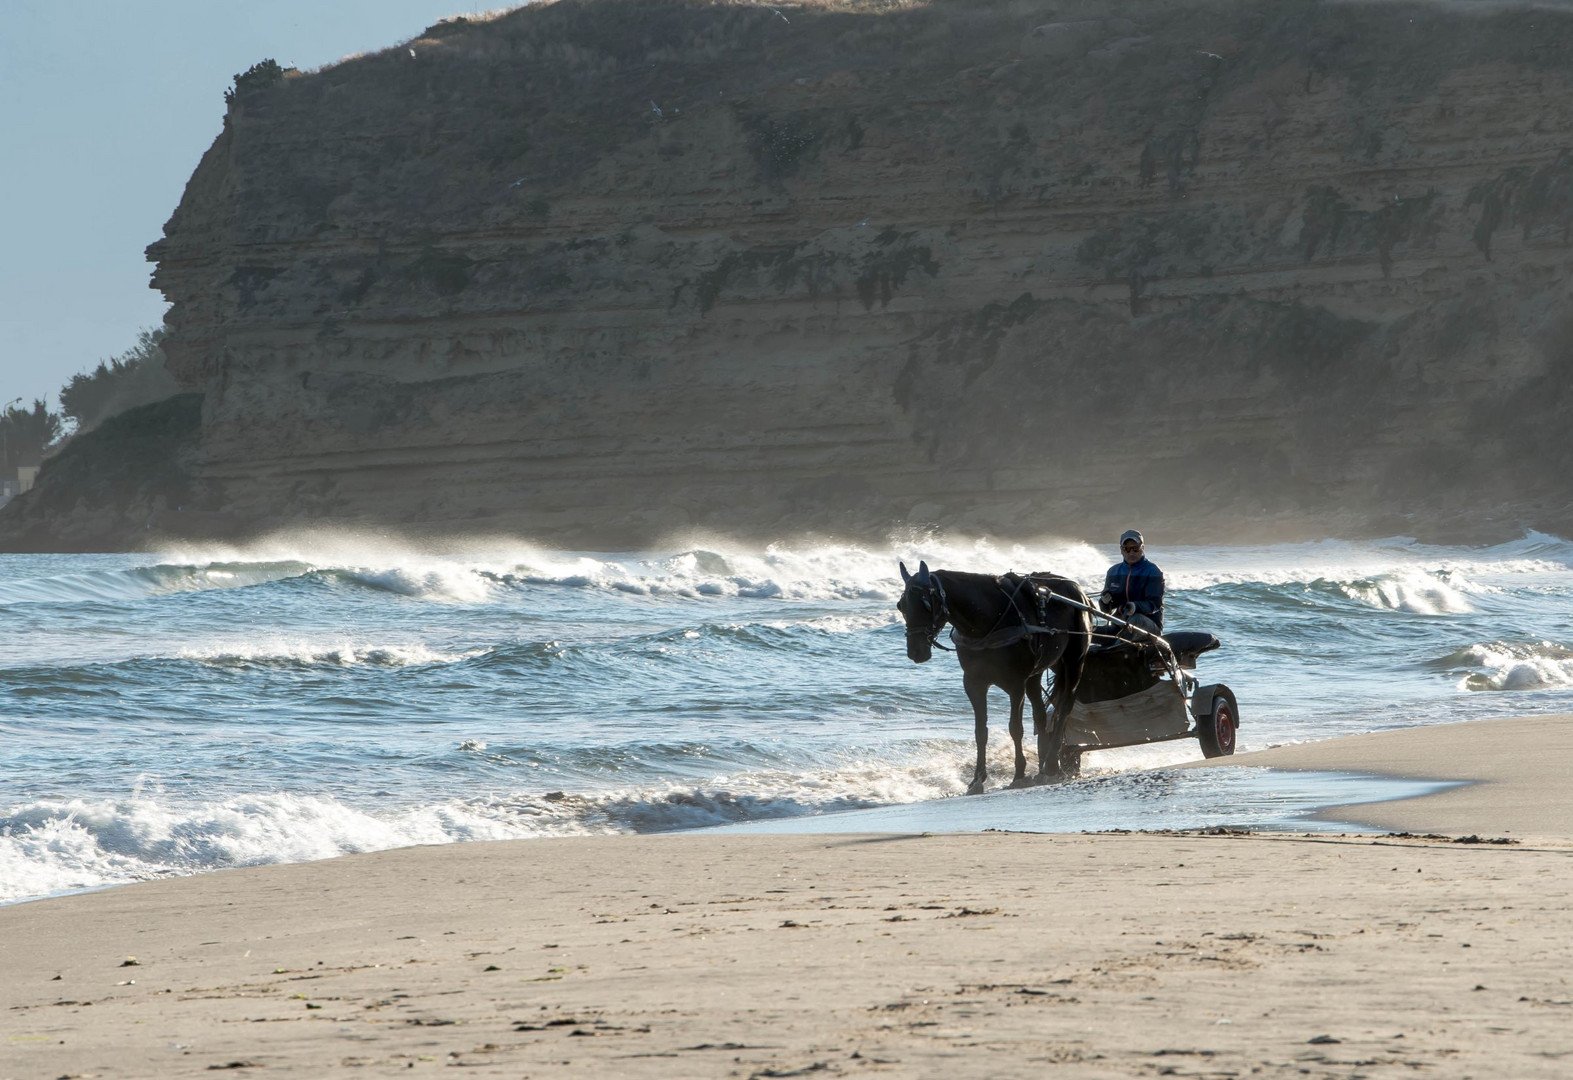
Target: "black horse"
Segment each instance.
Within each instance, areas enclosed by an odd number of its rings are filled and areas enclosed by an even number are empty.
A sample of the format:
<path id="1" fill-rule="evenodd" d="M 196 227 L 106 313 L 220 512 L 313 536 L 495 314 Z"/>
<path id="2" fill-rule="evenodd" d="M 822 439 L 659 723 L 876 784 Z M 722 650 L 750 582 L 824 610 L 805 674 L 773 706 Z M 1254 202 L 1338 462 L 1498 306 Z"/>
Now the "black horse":
<path id="1" fill-rule="evenodd" d="M 982 792 L 986 776 L 987 692 L 994 685 L 1009 695 L 1011 706 L 1010 730 L 1015 746 L 1014 788 L 1028 785 L 1023 740 L 1023 698 L 1031 697 L 1040 781 L 1063 775 L 1062 752 L 1066 727 L 1091 641 L 1087 598 L 1075 581 L 1049 574 L 995 576 L 943 570 L 930 571 L 924 561 L 915 575 L 900 567 L 906 587 L 897 606 L 905 619 L 907 655 L 915 664 L 929 661 L 938 633 L 951 623 L 966 694 L 974 710 L 977 759 L 968 794 Z M 1050 731 L 1042 679 L 1044 671 L 1053 671 L 1053 723 Z M 1047 592 L 1081 605 L 1052 601 Z"/>

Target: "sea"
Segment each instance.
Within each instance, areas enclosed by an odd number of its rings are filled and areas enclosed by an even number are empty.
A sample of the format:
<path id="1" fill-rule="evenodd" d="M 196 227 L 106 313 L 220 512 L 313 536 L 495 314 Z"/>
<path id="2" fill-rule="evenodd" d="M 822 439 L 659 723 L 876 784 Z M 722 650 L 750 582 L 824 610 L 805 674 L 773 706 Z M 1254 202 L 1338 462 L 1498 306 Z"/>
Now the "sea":
<path id="1" fill-rule="evenodd" d="M 1419 787 L 1362 775 L 1164 768 L 1202 755 L 1193 739 L 1087 754 L 1079 780 L 1013 792 L 1005 697 L 992 697 L 990 794 L 964 796 L 973 760 L 972 722 L 953 655 L 916 666 L 905 657 L 898 563 L 983 572 L 1056 571 L 1097 590 L 1115 545 L 1053 538 L 1021 545 L 984 538 L 910 534 L 872 545 L 785 538 L 767 545 L 710 538 L 639 553 L 569 552 L 498 537 L 420 543 L 372 533 L 314 531 L 233 546 L 193 545 L 140 554 L 0 555 L 0 903 L 233 866 L 319 859 L 399 846 L 512 838 L 721 829 L 737 831 L 1040 830 L 1333 827 L 1306 817 L 1320 807 L 1412 795 Z M 1241 751 L 1397 727 L 1573 710 L 1573 542 L 1534 532 L 1493 547 L 1434 546 L 1406 538 L 1270 546 L 1150 546 L 1168 581 L 1167 628 L 1212 631 L 1223 647 L 1201 658 L 1199 676 L 1231 686 L 1239 700 Z"/>

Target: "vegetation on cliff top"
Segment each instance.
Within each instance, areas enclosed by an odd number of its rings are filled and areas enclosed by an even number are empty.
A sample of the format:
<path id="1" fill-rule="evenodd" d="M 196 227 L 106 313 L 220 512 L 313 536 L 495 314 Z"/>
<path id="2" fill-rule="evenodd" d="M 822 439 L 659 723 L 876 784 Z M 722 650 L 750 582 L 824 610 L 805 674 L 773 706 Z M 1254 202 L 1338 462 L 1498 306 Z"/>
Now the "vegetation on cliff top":
<path id="1" fill-rule="evenodd" d="M 166 370 L 162 344 L 167 332 L 162 327 L 140 331 L 136 345 L 125 352 L 100 363 L 92 372 L 75 375 L 59 392 L 61 411 L 66 419 L 73 422 L 76 434 L 90 430 L 109 417 L 132 408 L 167 398 L 176 391 L 177 386 Z"/>
<path id="2" fill-rule="evenodd" d="M 121 354 L 99 362 L 95 370 L 74 375 L 59 391 L 60 411 L 53 411 L 43 399 L 35 400 L 30 408 L 19 408 L 14 400 L 0 415 L 0 481 L 16 481 L 18 467 L 40 465 L 46 456 L 54 456 L 72 437 L 91 431 L 115 415 L 171 397 L 179 388 L 166 369 L 162 345 L 166 331 L 161 327 L 139 331 L 137 343 Z"/>
<path id="3" fill-rule="evenodd" d="M 61 431 L 61 417 L 48 409 L 45 401 L 39 399 L 34 401 L 31 408 L 19 408 L 14 400 L 0 415 L 0 481 L 16 481 L 18 466 L 38 465 L 45 450 L 55 442 Z"/>

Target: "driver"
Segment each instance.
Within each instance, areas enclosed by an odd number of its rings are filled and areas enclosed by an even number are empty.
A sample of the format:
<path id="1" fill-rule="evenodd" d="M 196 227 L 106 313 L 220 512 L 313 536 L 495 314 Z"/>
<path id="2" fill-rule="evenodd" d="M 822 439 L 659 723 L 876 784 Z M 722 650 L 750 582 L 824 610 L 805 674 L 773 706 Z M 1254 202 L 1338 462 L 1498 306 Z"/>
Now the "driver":
<path id="1" fill-rule="evenodd" d="M 1162 633 L 1165 580 L 1160 569 L 1145 557 L 1144 540 L 1140 532 L 1133 529 L 1123 532 L 1119 540 L 1122 559 L 1108 570 L 1099 604 L 1103 610 L 1152 633 Z"/>

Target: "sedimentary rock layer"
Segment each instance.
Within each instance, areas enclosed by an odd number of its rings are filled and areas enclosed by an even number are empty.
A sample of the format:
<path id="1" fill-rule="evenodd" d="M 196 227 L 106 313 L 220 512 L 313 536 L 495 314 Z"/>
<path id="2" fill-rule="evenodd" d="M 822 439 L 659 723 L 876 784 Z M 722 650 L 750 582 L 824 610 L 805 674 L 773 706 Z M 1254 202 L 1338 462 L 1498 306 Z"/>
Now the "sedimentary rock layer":
<path id="1" fill-rule="evenodd" d="M 204 404 L 184 511 L 149 500 L 121 518 L 120 532 L 262 529 L 320 519 L 441 530 L 513 531 L 591 544 L 640 543 L 692 527 L 754 533 L 875 531 L 896 523 L 1089 535 L 1135 520 L 1173 539 L 1406 532 L 1435 535 L 1569 524 L 1567 412 L 1573 341 L 1566 270 L 1573 255 L 1573 15 L 1531 7 L 1382 3 L 837 2 L 771 6 L 653 0 L 559 0 L 483 22 L 447 21 L 402 46 L 310 73 L 260 71 L 239 81 L 225 122 L 151 255 L 169 313 L 171 370 Z"/>

